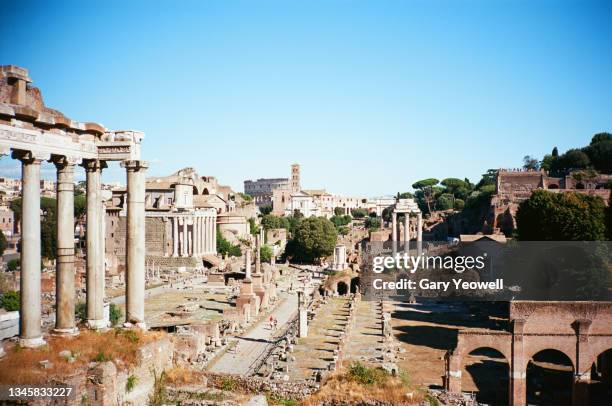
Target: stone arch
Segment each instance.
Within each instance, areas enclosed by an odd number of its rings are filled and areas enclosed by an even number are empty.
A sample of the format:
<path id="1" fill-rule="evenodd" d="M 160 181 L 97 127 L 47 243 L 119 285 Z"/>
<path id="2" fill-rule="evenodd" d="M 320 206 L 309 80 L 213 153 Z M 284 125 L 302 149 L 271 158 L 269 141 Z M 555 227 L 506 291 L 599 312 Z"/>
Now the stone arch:
<path id="1" fill-rule="evenodd" d="M 576 184 L 576 189 L 585 189 L 585 185 L 581 182 L 580 182 Z"/>
<path id="2" fill-rule="evenodd" d="M 504 355 L 504 351 L 496 346 L 480 346 L 474 345 L 470 351 L 464 353 L 461 364 L 462 378 L 462 385 L 465 385 L 467 379 L 471 380 L 476 388 L 477 393 L 475 398 L 479 402 L 489 404 L 509 404 L 509 394 L 510 362 L 508 357 Z M 462 390 L 467 390 L 463 386 Z"/>
<path id="3" fill-rule="evenodd" d="M 197 187 L 194 185 L 193 188 L 193 195 L 197 195 L 199 194 L 198 191 Z"/>
<path id="4" fill-rule="evenodd" d="M 608 348 L 607 350 L 594 354 L 594 361 L 591 368 L 591 382 L 589 386 L 589 396 L 592 402 L 597 405 L 602 404 L 604 399 L 612 399 L 612 348 Z"/>
<path id="5" fill-rule="evenodd" d="M 549 405 L 572 405 L 573 380 L 574 364 L 572 357 L 562 350 L 555 348 L 543 348 L 533 353 L 533 355 L 527 359 L 526 375 L 526 400 L 528 404 Z"/>
<path id="6" fill-rule="evenodd" d="M 555 184 L 550 184 L 548 187 L 548 189 L 553 190 L 559 189 L 559 185 Z"/>
<path id="7" fill-rule="evenodd" d="M 202 193 L 202 195 L 209 195 L 209 191 L 208 188 L 204 187 L 206 188 L 203 188 Z"/>

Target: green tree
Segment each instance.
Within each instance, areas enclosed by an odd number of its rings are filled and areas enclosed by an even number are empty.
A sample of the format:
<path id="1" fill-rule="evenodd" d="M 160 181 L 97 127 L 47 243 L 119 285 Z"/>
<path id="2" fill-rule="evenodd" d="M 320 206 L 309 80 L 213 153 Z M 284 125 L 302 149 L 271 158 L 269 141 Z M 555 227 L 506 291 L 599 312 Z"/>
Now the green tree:
<path id="1" fill-rule="evenodd" d="M 424 202 L 428 213 L 431 213 L 431 204 L 433 200 L 434 191 L 433 188 L 435 186 L 439 183 L 439 180 L 434 178 L 429 178 L 421 180 L 414 183 L 412 187 L 421 191 Z"/>
<path id="2" fill-rule="evenodd" d="M 439 196 L 436 201 L 436 208 L 439 210 L 449 210 L 453 208 L 454 206 L 454 197 L 452 194 L 448 193 L 444 193 Z"/>
<path id="3" fill-rule="evenodd" d="M 272 248 L 268 245 L 262 245 L 260 249 L 260 257 L 262 262 L 270 262 L 272 258 L 273 252 Z"/>
<path id="4" fill-rule="evenodd" d="M 398 196 L 396 196 L 400 199 L 407 199 L 414 198 L 414 195 L 412 193 L 408 192 L 401 192 L 403 193 L 398 193 Z"/>
<path id="5" fill-rule="evenodd" d="M 0 231 L 0 258 L 4 253 L 5 251 L 8 246 L 8 242 L 6 238 L 6 237 L 2 231 Z"/>
<path id="6" fill-rule="evenodd" d="M 606 235 L 606 237 L 608 241 L 612 241 L 612 190 L 611 190 L 609 198 L 608 205 L 605 210 Z"/>
<path id="7" fill-rule="evenodd" d="M 351 214 L 353 218 L 360 219 L 366 217 L 368 214 L 367 210 L 363 208 L 357 208 L 351 210 Z"/>
<path id="8" fill-rule="evenodd" d="M 267 215 L 271 213 L 273 209 L 272 205 L 264 205 L 266 206 L 261 206 L 259 209 L 261 214 L 263 215 Z"/>
<path id="9" fill-rule="evenodd" d="M 112 327 L 113 326 L 117 325 L 120 321 L 122 316 L 122 313 L 121 308 L 114 303 L 110 303 L 109 310 L 109 319 Z"/>
<path id="10" fill-rule="evenodd" d="M 18 259 L 11 259 L 7 264 L 7 270 L 11 272 L 14 272 L 19 268 L 20 264 L 20 260 Z"/>
<path id="11" fill-rule="evenodd" d="M 337 216 L 343 216 L 345 213 L 345 208 L 339 207 L 335 207 L 334 210 L 334 215 Z"/>
<path id="12" fill-rule="evenodd" d="M 57 236 L 56 233 L 56 199 L 44 197 L 42 197 L 40 201 L 40 207 L 42 212 L 41 225 L 41 255 L 46 258 L 53 259 L 56 257 Z M 16 222 L 21 221 L 22 205 L 22 199 L 15 199 L 10 204 L 10 208 L 13 210 Z"/>
<path id="13" fill-rule="evenodd" d="M 371 231 L 375 231 L 379 229 L 381 224 L 379 219 L 375 217 L 370 217 L 366 218 L 365 223 L 364 222 L 365 227 Z"/>
<path id="14" fill-rule="evenodd" d="M 490 185 L 495 185 L 497 176 L 498 170 L 494 169 L 488 169 L 486 173 L 482 175 L 482 177 L 480 181 L 476 184 L 475 188 L 476 190 L 480 190 L 484 187 Z"/>
<path id="15" fill-rule="evenodd" d="M 585 152 L 580 149 L 570 149 L 553 162 L 552 171 L 556 176 L 558 176 L 569 173 L 571 170 L 582 169 L 588 168 L 591 164 L 589 157 Z"/>
<path id="16" fill-rule="evenodd" d="M 523 157 L 523 168 L 527 170 L 537 170 L 540 168 L 540 164 L 538 160 L 538 159 L 535 158 L 530 156 L 531 155 L 527 155 Z"/>
<path id="17" fill-rule="evenodd" d="M 241 250 L 239 245 L 235 245 L 231 244 L 228 240 L 224 238 L 220 231 L 217 230 L 216 241 L 217 239 L 217 250 L 221 255 L 225 255 L 237 257 L 241 256 L 242 254 Z"/>
<path id="18" fill-rule="evenodd" d="M 263 226 L 265 230 L 282 228 L 289 229 L 289 221 L 287 218 L 274 215 L 270 214 L 267 214 L 262 217 L 261 221 L 261 225 Z"/>
<path id="19" fill-rule="evenodd" d="M 238 193 L 238 194 L 245 202 L 249 203 L 253 200 L 252 196 L 249 195 L 241 192 Z"/>
<path id="20" fill-rule="evenodd" d="M 330 217 L 330 220 L 336 227 L 345 226 L 351 223 L 352 219 L 353 218 L 349 215 L 342 215 L 338 216 L 337 215 Z"/>
<path id="21" fill-rule="evenodd" d="M 584 151 L 588 156 L 593 166 L 593 168 L 600 172 L 607 174 L 612 174 L 612 134 L 606 133 L 600 133 L 593 136 L 591 143 L 588 147 L 584 148 Z"/>
<path id="22" fill-rule="evenodd" d="M 248 219 L 250 234 L 254 235 L 258 235 L 260 231 L 260 227 L 257 223 L 255 218 L 252 217 Z"/>
<path id="23" fill-rule="evenodd" d="M 288 254 L 298 261 L 309 262 L 317 261 L 321 258 L 332 254 L 334 248 L 336 244 L 338 234 L 336 228 L 332 222 L 325 218 L 321 217 L 312 217 L 303 220 L 297 225 L 292 239 L 287 248 Z"/>
<path id="24" fill-rule="evenodd" d="M 531 197 L 520 204 L 516 217 L 518 236 L 520 240 L 535 241 L 592 241 L 603 240 L 605 231 L 604 214 L 604 203 L 601 198 L 577 193 L 553 193 L 542 190 L 536 190 Z"/>
<path id="25" fill-rule="evenodd" d="M 16 291 L 8 291 L 0 296 L 0 307 L 4 308 L 7 311 L 18 311 L 20 306 L 20 293 Z"/>

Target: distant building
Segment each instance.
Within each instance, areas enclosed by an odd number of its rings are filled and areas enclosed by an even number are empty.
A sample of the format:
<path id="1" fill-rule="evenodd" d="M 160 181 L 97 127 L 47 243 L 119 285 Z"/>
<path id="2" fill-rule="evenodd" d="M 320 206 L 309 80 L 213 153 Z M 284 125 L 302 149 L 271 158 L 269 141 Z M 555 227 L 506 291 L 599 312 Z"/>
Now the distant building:
<path id="1" fill-rule="evenodd" d="M 510 170 L 500 169 L 496 176 L 496 190 L 491 200 L 491 204 L 487 223 L 482 231 L 486 233 L 494 233 L 501 232 L 510 236 L 516 227 L 516 213 L 521 202 L 529 198 L 534 191 L 540 189 L 555 193 L 573 192 L 601 197 L 607 204 L 610 196 L 610 186 L 612 182 L 612 175 L 597 174 L 593 175 L 586 174 L 582 171 L 575 171 L 563 177 L 551 177 L 544 171 Z"/>
<path id="2" fill-rule="evenodd" d="M 275 191 L 282 191 L 288 194 L 300 191 L 300 168 L 298 164 L 293 164 L 291 167 L 291 178 L 260 178 L 255 181 L 249 180 L 244 180 L 244 193 L 252 197 L 258 206 L 272 205 Z"/>
<path id="3" fill-rule="evenodd" d="M 14 216 L 14 212 L 7 206 L 0 206 L 0 230 L 4 233 L 6 237 L 11 237 L 15 231 Z"/>

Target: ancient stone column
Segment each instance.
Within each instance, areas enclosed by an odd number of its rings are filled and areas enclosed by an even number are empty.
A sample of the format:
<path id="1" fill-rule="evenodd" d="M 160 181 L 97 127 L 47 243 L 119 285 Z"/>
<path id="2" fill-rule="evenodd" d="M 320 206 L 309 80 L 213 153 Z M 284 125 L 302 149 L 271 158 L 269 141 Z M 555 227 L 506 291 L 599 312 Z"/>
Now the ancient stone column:
<path id="1" fill-rule="evenodd" d="M 422 218 L 422 214 L 420 211 L 417 215 L 417 255 L 420 256 L 422 255 L 422 229 L 423 225 Z"/>
<path id="2" fill-rule="evenodd" d="M 173 251 L 172 256 L 174 257 L 178 257 L 179 253 L 179 232 L 178 217 L 171 217 L 172 224 L 173 230 Z"/>
<path id="3" fill-rule="evenodd" d="M 298 332 L 298 337 L 307 337 L 308 332 L 307 313 L 307 308 L 305 302 L 305 295 L 303 291 L 298 291 Z"/>
<path id="4" fill-rule="evenodd" d="M 251 279 L 251 250 L 249 249 L 247 249 L 245 253 L 245 279 Z"/>
<path id="5" fill-rule="evenodd" d="M 207 251 L 209 252 L 213 252 L 213 244 L 216 238 L 212 230 L 212 222 L 213 218 L 211 217 L 207 217 L 206 222 L 206 230 L 208 238 L 207 239 Z"/>
<path id="6" fill-rule="evenodd" d="M 148 167 L 148 163 L 136 160 L 122 162 L 122 166 L 127 169 L 127 239 L 126 262 L 127 283 L 126 290 L 126 322 L 141 328 L 145 329 L 145 269 L 145 172 Z"/>
<path id="7" fill-rule="evenodd" d="M 205 253 L 204 244 L 204 219 L 201 215 L 199 216 L 198 217 L 198 250 L 200 255 L 202 255 Z"/>
<path id="8" fill-rule="evenodd" d="M 212 242 L 211 248 L 211 252 L 216 253 L 217 244 L 216 239 L 216 234 L 217 230 L 216 225 L 216 216 L 214 217 L 210 217 L 211 231 L 210 236 L 211 234 L 211 244 Z"/>
<path id="9" fill-rule="evenodd" d="M 13 157 L 21 160 L 22 166 L 22 209 L 21 232 L 21 255 L 20 292 L 21 296 L 20 309 L 20 325 L 19 344 L 24 347 L 36 347 L 46 344 L 42 337 L 41 324 L 41 252 L 40 221 L 40 168 L 43 158 L 29 152 L 19 154 L 14 152 Z"/>
<path id="10" fill-rule="evenodd" d="M 260 274 L 261 272 L 261 243 L 260 236 L 256 234 L 255 239 L 256 243 L 255 258 L 255 274 Z"/>
<path id="11" fill-rule="evenodd" d="M 515 406 L 526 406 L 526 364 L 524 346 L 524 331 L 525 319 L 513 319 L 511 322 L 511 332 L 513 333 L 512 342 L 512 359 L 510 360 L 509 375 L 509 404 Z"/>
<path id="12" fill-rule="evenodd" d="M 397 253 L 397 214 L 394 210 L 392 213 L 392 226 L 391 224 L 392 230 L 392 255 L 395 257 Z"/>
<path id="13" fill-rule="evenodd" d="M 192 251 L 192 256 L 196 257 L 199 253 L 199 243 L 200 245 L 199 236 L 199 217 L 194 215 L 193 219 L 192 240 L 193 238 Z"/>
<path id="14" fill-rule="evenodd" d="M 98 329 L 108 327 L 104 317 L 104 270 L 103 263 L 104 259 L 103 245 L 99 240 L 101 236 L 102 226 L 100 222 L 101 200 L 101 175 L 102 171 L 106 166 L 105 162 L 97 160 L 87 160 L 82 164 L 85 168 L 87 185 L 86 196 L 87 205 L 86 212 L 87 219 L 86 230 L 86 244 L 87 248 L 86 267 L 87 272 L 86 283 L 87 321 L 88 327 L 92 329 Z"/>
<path id="15" fill-rule="evenodd" d="M 397 241 L 397 214 L 394 210 L 392 213 L 392 241 Z"/>
<path id="16" fill-rule="evenodd" d="M 409 214 L 408 212 L 405 213 L 404 214 L 404 251 L 407 253 L 409 253 L 410 229 L 409 230 L 410 225 L 410 221 Z"/>
<path id="17" fill-rule="evenodd" d="M 182 217 L 182 226 L 183 226 L 181 243 L 182 255 L 185 258 L 188 254 L 188 226 L 187 217 Z"/>
<path id="18" fill-rule="evenodd" d="M 61 335 L 71 335 L 79 333 L 75 322 L 75 278 L 74 257 L 75 253 L 74 242 L 74 173 L 75 161 L 64 157 L 54 161 L 57 171 L 57 204 L 56 208 L 57 222 L 56 296 L 56 320 L 54 333 Z"/>
<path id="19" fill-rule="evenodd" d="M 446 354 L 446 364 L 445 379 L 444 386 L 447 391 L 451 393 L 461 393 L 461 377 L 462 373 L 461 368 L 461 356 L 457 354 L 451 353 L 450 352 Z"/>

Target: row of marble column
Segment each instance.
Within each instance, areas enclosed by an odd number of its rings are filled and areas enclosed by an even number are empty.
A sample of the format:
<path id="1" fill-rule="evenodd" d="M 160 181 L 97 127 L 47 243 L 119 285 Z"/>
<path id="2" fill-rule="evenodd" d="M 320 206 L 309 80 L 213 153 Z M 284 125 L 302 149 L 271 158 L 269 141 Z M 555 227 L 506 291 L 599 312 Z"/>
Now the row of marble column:
<path id="1" fill-rule="evenodd" d="M 416 233 L 417 251 L 417 255 L 422 255 L 422 228 L 423 226 L 422 215 L 421 211 L 416 213 L 417 220 Z M 410 231 L 410 215 L 415 213 L 404 212 L 404 251 L 409 253 L 409 243 L 411 238 Z M 399 224 L 397 220 L 397 212 L 393 210 L 392 215 L 392 239 L 394 254 L 394 256 L 397 250 L 397 245 L 398 237 L 400 234 L 399 228 Z"/>
<path id="2" fill-rule="evenodd" d="M 193 257 L 216 253 L 216 219 L 211 216 L 201 215 L 197 214 L 169 216 L 172 225 L 172 234 L 173 240 L 172 257 Z"/>
<path id="3" fill-rule="evenodd" d="M 44 344 L 41 323 L 41 257 L 40 174 L 41 162 L 51 160 L 57 168 L 57 220 L 56 303 L 56 313 L 55 334 L 76 334 L 75 303 L 74 192 L 74 170 L 80 160 L 34 153 L 29 151 L 16 151 L 11 155 L 22 162 L 21 274 L 20 279 L 20 345 L 24 347 L 36 347 Z M 122 165 L 127 171 L 127 190 L 126 309 L 126 322 L 144 328 L 145 254 L 145 214 L 144 210 L 145 182 L 144 172 L 148 166 L 144 161 L 123 161 Z M 86 230 L 86 287 L 87 323 L 90 328 L 97 329 L 107 327 L 108 322 L 104 316 L 104 294 L 105 269 L 104 265 L 105 215 L 101 186 L 101 173 L 106 164 L 99 160 L 86 160 L 81 163 L 86 172 L 87 225 Z"/>

